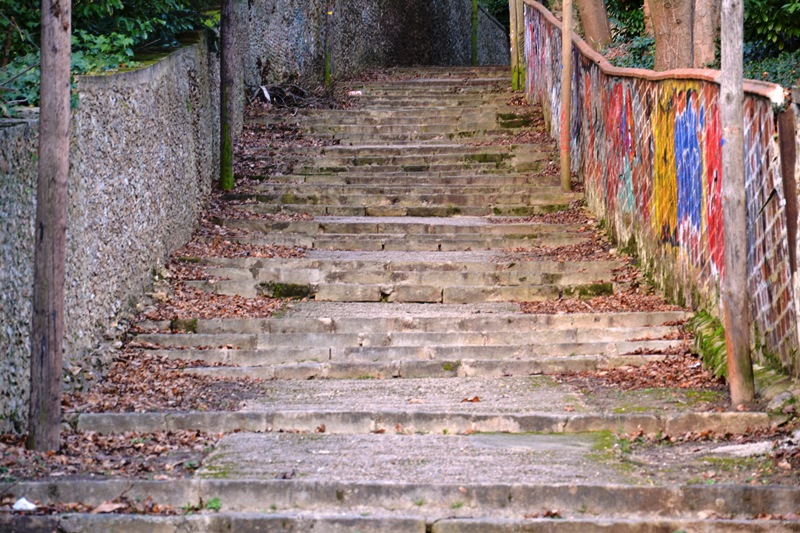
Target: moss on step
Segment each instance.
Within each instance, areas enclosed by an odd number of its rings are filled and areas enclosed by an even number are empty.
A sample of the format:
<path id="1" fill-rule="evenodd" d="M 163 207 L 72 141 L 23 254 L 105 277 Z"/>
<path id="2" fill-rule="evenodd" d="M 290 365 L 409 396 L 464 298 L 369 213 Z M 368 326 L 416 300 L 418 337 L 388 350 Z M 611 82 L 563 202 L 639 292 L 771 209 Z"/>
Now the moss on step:
<path id="1" fill-rule="evenodd" d="M 198 329 L 198 321 L 195 317 L 195 319 L 173 319 L 170 323 L 169 329 L 173 332 L 197 333 Z"/>
<path id="2" fill-rule="evenodd" d="M 609 282 L 601 282 L 599 283 L 595 283 L 564 288 L 563 293 L 565 297 L 577 297 L 581 299 L 586 299 L 601 296 L 608 296 L 613 294 L 613 283 Z"/>
<path id="3" fill-rule="evenodd" d="M 266 295 L 276 298 L 301 299 L 310 297 L 313 293 L 311 286 L 307 285 L 299 284 L 283 283 L 270 281 L 261 283 L 259 286 L 260 291 Z"/>
<path id="4" fill-rule="evenodd" d="M 704 364 L 715 376 L 726 378 L 728 373 L 727 362 L 727 354 L 724 328 L 720 320 L 712 316 L 707 312 L 703 311 L 698 313 L 688 321 L 686 327 L 695 336 L 694 350 L 701 358 Z"/>

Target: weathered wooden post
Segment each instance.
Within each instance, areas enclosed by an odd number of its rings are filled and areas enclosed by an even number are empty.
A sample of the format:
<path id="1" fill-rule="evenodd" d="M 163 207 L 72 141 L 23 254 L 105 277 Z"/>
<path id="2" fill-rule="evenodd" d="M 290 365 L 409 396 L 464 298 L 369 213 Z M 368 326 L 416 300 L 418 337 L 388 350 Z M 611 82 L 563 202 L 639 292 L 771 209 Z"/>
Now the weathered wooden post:
<path id="1" fill-rule="evenodd" d="M 510 41 L 511 47 L 510 51 L 511 57 L 512 85 L 512 91 L 518 91 L 523 90 L 520 83 L 519 68 L 520 64 L 519 43 L 517 27 L 517 3 L 522 0 L 509 0 L 510 30 Z"/>
<path id="2" fill-rule="evenodd" d="M 564 0 L 562 10 L 562 62 L 561 85 L 560 146 L 561 186 L 565 192 L 571 191 L 571 155 L 570 151 L 571 131 L 571 110 L 572 104 L 571 100 L 572 88 L 572 42 L 571 38 L 572 16 L 572 0 Z"/>
<path id="3" fill-rule="evenodd" d="M 31 368 L 28 448 L 40 451 L 58 451 L 60 443 L 63 338 L 64 334 L 66 239 L 68 192 L 70 125 L 71 0 L 41 0 L 41 69 L 37 198 L 35 233 L 33 308 L 31 335 Z"/>
<path id="4" fill-rule="evenodd" d="M 722 159 L 722 192 L 725 250 L 725 268 L 722 291 L 722 299 L 724 307 L 729 386 L 733 405 L 737 406 L 751 402 L 755 394 L 750 348 L 750 328 L 747 281 L 747 219 L 744 172 L 743 101 L 743 0 L 723 0 L 722 7 L 721 41 L 722 65 L 720 103 L 720 115 L 723 132 Z"/>
<path id="5" fill-rule="evenodd" d="M 220 65 L 220 165 L 219 188 L 223 190 L 231 190 L 234 185 L 233 160 L 233 142 L 235 111 L 235 98 L 233 93 L 235 85 L 236 67 L 236 52 L 235 29 L 233 28 L 234 16 L 234 0 L 223 0 L 221 6 L 220 37 L 221 44 Z"/>

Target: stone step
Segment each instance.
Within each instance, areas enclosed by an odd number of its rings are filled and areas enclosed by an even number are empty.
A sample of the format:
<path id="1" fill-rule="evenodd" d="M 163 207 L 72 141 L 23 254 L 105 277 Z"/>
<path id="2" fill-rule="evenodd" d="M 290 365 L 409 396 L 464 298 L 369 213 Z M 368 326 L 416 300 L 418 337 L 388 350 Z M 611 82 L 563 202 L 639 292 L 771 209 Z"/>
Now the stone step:
<path id="1" fill-rule="evenodd" d="M 366 270 L 372 271 L 381 270 L 389 272 L 401 271 L 414 272 L 459 272 L 494 273 L 501 272 L 541 274 L 546 273 L 568 275 L 574 273 L 600 273 L 619 267 L 620 263 L 613 261 L 569 262 L 551 261 L 527 261 L 515 262 L 495 253 L 483 251 L 463 252 L 441 252 L 432 257 L 428 252 L 331 252 L 310 250 L 304 258 L 273 259 L 267 260 L 260 258 L 188 258 L 185 262 L 218 268 L 253 270 L 253 279 L 258 279 L 260 270 L 268 272 L 296 269 L 311 269 L 329 271 Z M 370 312 L 379 312 L 379 309 L 370 309 Z"/>
<path id="2" fill-rule="evenodd" d="M 409 156 L 412 152 L 414 156 L 434 155 L 443 157 L 470 158 L 475 156 L 500 157 L 515 154 L 524 154 L 542 152 L 552 154 L 552 146 L 548 144 L 520 144 L 479 146 L 460 143 L 416 143 L 418 144 L 385 145 L 387 144 L 373 145 L 345 146 L 340 145 L 316 147 L 299 147 L 286 150 L 281 152 L 302 155 L 309 155 L 333 157 L 362 158 L 379 157 L 383 158 L 392 157 Z"/>
<path id="3" fill-rule="evenodd" d="M 443 133 L 410 131 L 395 133 L 379 133 L 366 131 L 334 132 L 310 132 L 307 136 L 344 145 L 354 145 L 367 144 L 411 142 L 417 143 L 422 142 L 434 142 L 449 141 L 467 143 L 498 142 L 507 139 L 514 139 L 514 136 L 528 130 L 524 128 L 516 128 L 481 130 L 472 130 L 461 128 L 456 128 L 451 131 Z"/>
<path id="4" fill-rule="evenodd" d="M 528 533 L 656 533 L 682 531 L 742 533 L 776 531 L 800 531 L 797 520 L 752 519 L 756 516 L 790 515 L 800 493 L 796 487 L 745 485 L 705 485 L 639 486 L 631 484 L 602 484 L 589 479 L 550 484 L 534 481 L 514 484 L 508 481 L 476 483 L 385 482 L 379 479 L 354 482 L 310 479 L 208 479 L 135 480 L 63 480 L 20 482 L 1 487 L 15 498 L 24 496 L 48 505 L 81 501 L 94 508 L 124 492 L 132 501 L 149 499 L 176 508 L 220 498 L 222 512 L 163 516 L 104 514 L 65 514 L 60 516 L 0 515 L 0 528 L 9 531 L 151 531 L 163 532 L 200 531 L 219 533 L 230 531 L 341 532 L 350 531 L 404 533 L 501 532 Z M 559 517 L 532 518 L 556 509 Z M 551 446 L 542 445 L 545 456 Z"/>
<path id="5" fill-rule="evenodd" d="M 424 204 L 407 206 L 387 205 L 325 205 L 280 203 L 274 204 L 264 203 L 248 208 L 255 212 L 269 214 L 289 213 L 294 214 L 306 214 L 314 216 L 345 216 L 396 217 L 402 216 L 415 217 L 447 217 L 464 216 L 481 217 L 493 215 L 498 216 L 528 216 L 532 215 L 550 213 L 567 209 L 569 202 L 581 198 L 577 192 L 570 198 L 566 198 L 564 203 L 549 203 L 530 205 L 524 204 L 471 206 L 437 205 Z"/>
<path id="6" fill-rule="evenodd" d="M 472 122 L 461 121 L 457 122 L 429 123 L 419 123 L 411 121 L 393 122 L 382 124 L 351 124 L 317 123 L 304 125 L 310 134 L 326 133 L 359 134 L 379 135 L 384 134 L 457 134 L 468 131 L 471 135 L 464 134 L 463 136 L 475 136 L 501 130 L 520 132 L 529 130 L 530 119 L 521 118 L 514 120 L 502 121 L 492 120 Z"/>
<path id="7" fill-rule="evenodd" d="M 59 531 L 84 532 L 107 531 L 143 531 L 165 533 L 200 531 L 211 533 L 270 531 L 280 531 L 286 533 L 304 533 L 308 531 L 340 532 L 355 531 L 366 533 L 481 533 L 488 531 L 499 533 L 605 533 L 612 531 L 619 533 L 657 533 L 683 531 L 698 533 L 753 533 L 772 532 L 779 528 L 784 532 L 800 531 L 800 523 L 758 519 L 752 520 L 693 519 L 641 518 L 572 518 L 568 519 L 536 518 L 509 519 L 491 518 L 457 518 L 446 516 L 428 521 L 424 518 L 391 514 L 385 516 L 378 512 L 337 512 L 333 509 L 326 514 L 305 511 L 289 512 L 247 513 L 217 512 L 213 514 L 174 516 L 156 516 L 123 514 L 101 515 L 67 513 L 57 516 L 34 516 L 18 515 L 0 516 L 0 528 L 7 527 L 9 531 Z"/>
<path id="8" fill-rule="evenodd" d="M 589 336 L 627 330 L 633 332 L 629 338 L 646 338 L 648 328 L 660 329 L 685 322 L 692 314 L 683 311 L 606 313 L 580 313 L 545 315 L 510 313 L 505 307 L 487 306 L 465 309 L 461 306 L 430 306 L 422 304 L 411 304 L 399 306 L 388 306 L 384 304 L 352 304 L 347 306 L 348 316 L 336 316 L 341 306 L 312 302 L 287 304 L 284 316 L 261 319 L 198 319 L 194 325 L 194 332 L 201 334 L 245 333 L 249 334 L 350 333 L 410 332 L 433 333 L 484 332 L 499 334 L 509 332 L 525 332 L 534 337 L 544 332 L 564 331 L 566 336 L 573 336 L 580 330 Z M 169 329 L 169 321 L 156 322 L 144 321 L 138 324 L 145 329 Z"/>
<path id="9" fill-rule="evenodd" d="M 541 186 L 545 187 L 558 185 L 556 176 L 533 173 L 525 174 L 506 174 L 498 173 L 489 175 L 485 174 L 465 175 L 451 172 L 406 173 L 405 172 L 371 175 L 347 175 L 341 174 L 296 176 L 298 175 L 274 176 L 269 177 L 267 181 L 275 183 L 289 183 L 315 185 L 364 185 L 402 187 L 430 186 L 481 187 Z"/>
<path id="10" fill-rule="evenodd" d="M 484 107 L 463 110 L 457 107 L 438 109 L 434 112 L 407 109 L 404 114 L 396 114 L 388 111 L 357 114 L 327 116 L 315 115 L 294 117 L 290 123 L 294 124 L 305 131 L 317 131 L 321 128 L 341 125 L 362 126 L 423 126 L 423 130 L 426 125 L 446 125 L 457 126 L 463 129 L 476 129 L 517 128 L 530 126 L 535 123 L 535 117 L 530 114 L 518 113 L 511 109 L 505 109 L 496 106 L 488 108 Z M 270 121 L 263 119 L 253 123 L 270 124 Z"/>
<path id="11" fill-rule="evenodd" d="M 488 105 L 478 108 L 461 108 L 452 106 L 432 107 L 422 109 L 398 107 L 392 110 L 378 110 L 370 108 L 352 108 L 337 110 L 318 110 L 314 109 L 300 110 L 292 117 L 274 116 L 247 117 L 246 122 L 255 124 L 302 123 L 306 121 L 347 121 L 353 119 L 409 118 L 420 121 L 429 120 L 434 117 L 444 117 L 448 119 L 475 116 L 490 118 L 495 117 L 499 114 L 515 114 L 528 112 L 517 107 L 507 105 L 502 102 L 495 105 Z"/>
<path id="12" fill-rule="evenodd" d="M 590 271 L 578 271 L 558 273 L 545 272 L 533 273 L 502 271 L 498 272 L 412 271 L 378 269 L 374 270 L 354 269 L 326 270 L 266 267 L 255 270 L 241 269 L 209 269 L 208 274 L 219 280 L 212 283 L 201 281 L 187 281 L 186 284 L 200 286 L 207 290 L 211 290 L 212 286 L 224 286 L 224 282 L 257 284 L 266 283 L 300 285 L 314 285 L 339 283 L 350 284 L 384 284 L 397 288 L 405 285 L 446 287 L 447 286 L 483 286 L 502 287 L 506 286 L 555 285 L 566 287 L 592 284 L 604 279 L 614 279 L 613 269 L 601 270 L 595 267 Z"/>
<path id="13" fill-rule="evenodd" d="M 307 349 L 309 353 L 308 360 L 315 359 L 322 361 L 336 359 L 376 361 L 380 359 L 399 359 L 405 357 L 412 359 L 443 357 L 451 358 L 465 347 L 500 347 L 505 349 L 465 351 L 465 358 L 507 357 L 512 359 L 525 356 L 534 357 L 541 355 L 632 355 L 636 351 L 658 353 L 681 345 L 681 341 L 667 340 L 627 340 L 632 339 L 658 339 L 671 329 L 646 328 L 639 337 L 627 329 L 617 332 L 600 332 L 592 330 L 567 334 L 563 331 L 530 333 L 526 332 L 471 333 L 407 332 L 365 333 L 285 333 L 263 334 L 234 333 L 218 334 L 186 333 L 145 333 L 136 336 L 137 341 L 161 347 L 205 347 L 230 346 L 244 350 Z"/>
<path id="14" fill-rule="evenodd" d="M 585 298 L 613 294 L 627 288 L 627 285 L 617 285 L 609 280 L 597 280 L 590 283 L 565 285 L 551 284 L 498 286 L 492 285 L 429 285 L 407 284 L 397 282 L 376 284 L 358 283 L 321 283 L 308 287 L 307 296 L 317 301 L 341 302 L 433 303 L 456 304 L 467 304 L 501 302 L 534 302 L 567 297 L 576 297 Z M 212 283 L 200 281 L 185 283 L 216 294 L 254 298 L 262 294 L 271 295 L 275 294 L 273 285 L 268 282 L 256 283 L 249 281 L 224 280 Z"/>
<path id="15" fill-rule="evenodd" d="M 342 234 L 360 235 L 364 234 L 391 235 L 398 234 L 420 236 L 448 235 L 479 235 L 487 237 L 507 236 L 517 236 L 521 238 L 558 233 L 578 233 L 585 229 L 584 225 L 576 224 L 520 223 L 492 223 L 484 217 L 453 217 L 449 218 L 403 217 L 392 218 L 386 217 L 317 217 L 313 220 L 307 221 L 275 222 L 262 220 L 226 219 L 222 221 L 225 227 L 235 228 L 266 233 L 285 233 L 311 235 Z"/>
<path id="16" fill-rule="evenodd" d="M 597 351 L 617 349 L 617 345 L 607 344 L 603 345 L 547 346 L 535 347 L 531 345 L 496 347 L 465 346 L 418 348 L 355 348 L 351 349 L 297 348 L 277 348 L 266 350 L 194 349 L 155 350 L 151 353 L 172 359 L 198 361 L 215 366 L 208 368 L 194 367 L 185 371 L 225 379 L 258 378 L 267 380 L 284 379 L 302 380 L 317 379 L 451 378 L 464 377 L 474 378 L 521 377 L 568 372 L 580 372 L 614 368 L 625 365 L 638 366 L 662 360 L 668 356 L 656 353 L 644 355 L 585 354 L 580 356 L 576 350 Z"/>
<path id="17" fill-rule="evenodd" d="M 550 205 L 565 206 L 584 197 L 582 193 L 567 193 L 548 188 L 541 190 L 535 189 L 523 192 L 509 193 L 478 194 L 452 192 L 437 194 L 427 194 L 423 191 L 418 191 L 407 194 L 397 194 L 391 195 L 362 193 L 357 190 L 347 190 L 342 194 L 327 193 L 317 194 L 305 194 L 287 187 L 287 192 L 278 191 L 274 193 L 261 192 L 251 197 L 265 204 L 308 204 L 314 206 L 343 206 L 388 207 L 437 206 L 472 207 L 481 207 L 501 205 L 518 205 L 535 206 Z"/>
<path id="18" fill-rule="evenodd" d="M 709 431 L 720 434 L 746 434 L 771 427 L 770 419 L 766 413 L 744 412 L 699 413 L 691 412 L 666 414 L 650 413 L 624 414 L 526 413 L 478 414 L 454 411 L 427 412 L 398 409 L 393 411 L 317 410 L 261 410 L 226 412 L 178 412 L 81 414 L 77 422 L 77 430 L 105 434 L 119 434 L 129 432 L 145 433 L 186 430 L 214 433 L 258 432 L 263 433 L 314 433 L 324 426 L 327 434 L 354 436 L 409 430 L 414 434 L 453 435 L 477 433 L 500 433 L 577 434 L 589 432 L 602 432 L 682 435 L 691 432 L 699 433 Z M 263 456 L 263 450 L 272 448 L 254 448 L 253 452 Z M 278 383 L 305 383 L 305 381 L 279 381 Z"/>
<path id="19" fill-rule="evenodd" d="M 237 200 L 260 199 L 265 201 L 287 195 L 291 195 L 311 197 L 338 196 L 350 194 L 396 196 L 423 195 L 421 196 L 454 194 L 463 195 L 497 195 L 501 196 L 543 194 L 560 194 L 560 189 L 551 183 L 552 177 L 544 177 L 541 182 L 530 180 L 532 182 L 521 185 L 503 185 L 501 181 L 495 184 L 477 185 L 454 185 L 430 184 L 421 179 L 417 185 L 412 183 L 388 185 L 367 183 L 349 184 L 320 184 L 311 182 L 295 183 L 288 182 L 259 184 L 253 187 L 251 192 L 243 193 L 229 193 L 222 196 L 226 200 Z"/>
<path id="20" fill-rule="evenodd" d="M 236 238 L 237 242 L 259 244 L 273 244 L 291 247 L 301 246 L 310 249 L 354 251 L 430 251 L 434 252 L 449 251 L 494 250 L 511 248 L 530 249 L 537 247 L 553 247 L 578 244 L 591 241 L 588 235 L 577 233 L 561 233 L 521 234 L 506 236 L 487 236 L 460 234 L 439 234 L 435 235 L 417 234 L 337 234 L 329 233 L 316 235 L 272 233 L 268 233 L 263 236 L 244 236 Z"/>

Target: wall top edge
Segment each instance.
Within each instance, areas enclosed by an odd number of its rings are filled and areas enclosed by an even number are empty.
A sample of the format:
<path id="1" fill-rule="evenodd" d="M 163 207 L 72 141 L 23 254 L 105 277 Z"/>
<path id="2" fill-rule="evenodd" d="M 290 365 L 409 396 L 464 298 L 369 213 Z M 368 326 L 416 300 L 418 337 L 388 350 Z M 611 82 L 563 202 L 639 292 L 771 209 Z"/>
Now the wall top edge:
<path id="1" fill-rule="evenodd" d="M 181 46 L 159 58 L 151 64 L 142 67 L 120 72 L 111 72 L 106 74 L 88 75 L 75 75 L 76 84 L 78 88 L 104 88 L 119 84 L 147 84 L 164 73 L 170 66 L 173 60 L 180 59 L 182 55 L 190 53 L 196 47 L 202 45 L 204 38 L 202 31 L 190 33 L 195 38 L 183 40 Z"/>
<path id="2" fill-rule="evenodd" d="M 572 39 L 574 44 L 583 55 L 598 65 L 605 74 L 620 77 L 636 78 L 651 81 L 682 80 L 693 80 L 710 82 L 719 84 L 722 73 L 718 70 L 688 68 L 657 72 L 647 69 L 614 67 L 605 57 L 590 46 L 576 33 L 572 32 Z M 773 83 L 757 80 L 744 80 L 744 92 L 768 99 L 775 105 L 782 105 L 785 100 L 783 87 Z M 561 23 L 548 9 L 535 0 L 523 0 L 523 2 L 540 12 L 549 23 L 560 29 L 562 28 Z"/>

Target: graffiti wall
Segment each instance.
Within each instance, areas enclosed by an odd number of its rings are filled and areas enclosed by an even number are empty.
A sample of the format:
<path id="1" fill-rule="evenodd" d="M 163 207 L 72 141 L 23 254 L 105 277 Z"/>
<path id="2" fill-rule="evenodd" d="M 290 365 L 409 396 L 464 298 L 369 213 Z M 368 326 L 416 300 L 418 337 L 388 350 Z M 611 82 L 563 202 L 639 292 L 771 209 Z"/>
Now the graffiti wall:
<path id="1" fill-rule="evenodd" d="M 584 179 L 588 206 L 604 221 L 622 245 L 637 251 L 649 273 L 673 301 L 717 310 L 720 282 L 725 275 L 721 188 L 721 155 L 723 143 L 718 107 L 719 89 L 715 71 L 699 70 L 658 73 L 644 70 L 615 68 L 579 40 L 573 47 L 572 168 Z M 748 271 L 752 318 L 764 358 L 772 358 L 796 376 L 800 375 L 800 364 L 797 357 L 797 331 L 780 157 L 775 141 L 777 116 L 769 96 L 776 86 L 748 84 L 745 102 L 746 189 L 748 221 Z M 526 32 L 525 49 L 528 64 L 526 90 L 529 101 L 542 103 L 546 116 L 560 117 L 561 26 L 543 6 L 530 2 L 525 7 Z M 559 121 L 551 120 L 551 135 L 559 138 Z"/>

